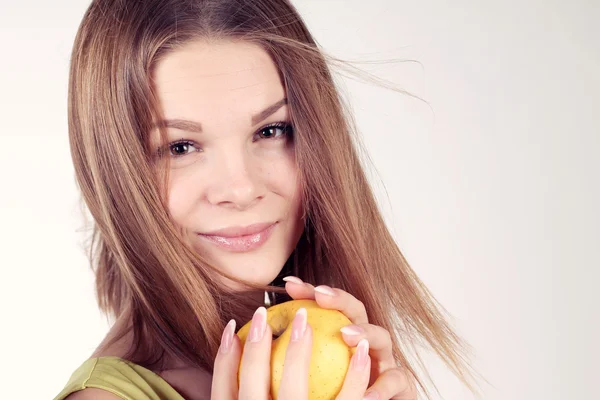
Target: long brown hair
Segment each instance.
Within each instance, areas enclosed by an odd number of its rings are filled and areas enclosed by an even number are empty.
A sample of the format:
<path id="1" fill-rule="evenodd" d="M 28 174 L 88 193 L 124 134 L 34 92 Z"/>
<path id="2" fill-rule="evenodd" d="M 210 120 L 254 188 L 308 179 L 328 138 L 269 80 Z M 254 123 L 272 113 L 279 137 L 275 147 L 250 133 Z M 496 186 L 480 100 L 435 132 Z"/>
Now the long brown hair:
<path id="1" fill-rule="evenodd" d="M 297 163 L 302 184 L 305 231 L 276 281 L 266 287 L 248 284 L 248 291 L 267 290 L 278 294 L 276 301 L 286 300 L 280 278 L 291 273 L 312 284 L 327 284 L 348 291 L 364 303 L 371 322 L 392 331 L 395 357 L 413 375 L 428 398 L 429 392 L 418 369 L 427 372 L 415 348 L 425 342 L 473 392 L 473 370 L 467 359 L 472 349 L 451 329 L 443 309 L 411 269 L 385 225 L 359 157 L 359 139 L 350 113 L 333 81 L 327 57 L 314 40 L 294 7 L 286 0 L 93 0 L 82 20 L 73 46 L 69 84 L 69 137 L 77 181 L 94 223 L 89 250 L 100 308 L 106 315 L 130 321 L 135 341 L 125 358 L 151 369 L 160 367 L 166 353 L 211 372 L 225 321 L 234 317 L 239 325 L 247 321 L 258 304 L 244 293 L 227 291 L 217 283 L 220 272 L 187 245 L 170 217 L 165 203 L 169 160 L 157 162 L 147 137 L 154 121 L 160 119 L 160 109 L 151 76 L 157 62 L 193 39 L 242 40 L 260 45 L 271 57 L 279 71 L 289 105 Z M 166 133 L 161 128 L 161 139 L 166 141 Z"/>

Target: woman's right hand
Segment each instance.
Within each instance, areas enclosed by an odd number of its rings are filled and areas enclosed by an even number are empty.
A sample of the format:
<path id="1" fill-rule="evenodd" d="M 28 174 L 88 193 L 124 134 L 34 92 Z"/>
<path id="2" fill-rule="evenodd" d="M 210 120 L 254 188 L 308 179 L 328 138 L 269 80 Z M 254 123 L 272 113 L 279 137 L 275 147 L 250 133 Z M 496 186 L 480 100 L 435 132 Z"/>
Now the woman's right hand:
<path id="1" fill-rule="evenodd" d="M 250 331 L 244 347 L 244 360 L 240 375 L 239 388 L 237 376 L 241 355 L 241 341 L 235 333 L 235 321 L 230 321 L 225 328 L 213 371 L 211 394 L 211 400 L 252 399 L 250 400 L 270 399 L 270 367 L 272 332 L 266 321 L 266 308 L 260 307 L 253 316 Z M 282 379 L 278 395 L 279 399 L 290 400 L 308 400 L 308 374 L 312 349 L 312 330 L 306 321 L 306 309 L 299 309 L 292 323 L 292 336 L 287 348 Z M 343 400 L 361 400 L 368 386 L 371 361 L 369 355 L 368 343 L 365 339 L 359 345 L 356 352 L 353 356 L 341 390 L 336 399 Z"/>

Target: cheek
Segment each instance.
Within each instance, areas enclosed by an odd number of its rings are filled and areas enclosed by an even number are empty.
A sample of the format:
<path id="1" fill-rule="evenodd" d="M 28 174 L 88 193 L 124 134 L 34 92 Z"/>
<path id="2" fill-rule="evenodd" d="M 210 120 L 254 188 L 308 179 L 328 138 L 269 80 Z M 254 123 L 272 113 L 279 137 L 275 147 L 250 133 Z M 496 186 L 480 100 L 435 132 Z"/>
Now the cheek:
<path id="1" fill-rule="evenodd" d="M 284 198 L 288 202 L 297 202 L 296 198 L 300 195 L 298 173 L 298 169 L 293 156 L 293 152 L 286 152 L 286 153 L 261 164 L 261 176 L 267 187 L 273 192 Z"/>
<path id="2" fill-rule="evenodd" d="M 192 211 L 193 199 L 193 194 L 190 186 L 186 179 L 182 177 L 174 176 L 170 179 L 168 191 L 168 209 L 171 216 L 175 223 L 181 226 L 185 226 L 185 221 L 190 219 L 185 216 L 189 216 Z"/>
<path id="3" fill-rule="evenodd" d="M 286 208 L 285 213 L 286 217 L 293 226 L 297 224 L 303 225 L 300 221 L 302 217 L 302 186 L 299 177 L 298 167 L 292 161 L 288 161 L 286 164 L 281 166 L 280 169 L 271 173 L 274 181 L 273 191 L 282 197 Z"/>

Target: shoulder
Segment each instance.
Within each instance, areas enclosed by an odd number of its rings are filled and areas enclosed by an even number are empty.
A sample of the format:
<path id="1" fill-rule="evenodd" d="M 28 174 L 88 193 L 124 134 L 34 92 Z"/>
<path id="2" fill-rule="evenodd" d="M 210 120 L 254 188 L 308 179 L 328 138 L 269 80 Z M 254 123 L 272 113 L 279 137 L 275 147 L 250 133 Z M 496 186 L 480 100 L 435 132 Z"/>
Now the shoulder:
<path id="1" fill-rule="evenodd" d="M 104 357 L 88 359 L 73 373 L 67 384 L 54 400 L 75 399 L 103 399 L 110 400 L 119 399 L 154 400 L 183 400 L 182 396 L 166 381 L 154 372 L 134 363 L 118 357 L 108 356 Z"/>
<path id="2" fill-rule="evenodd" d="M 75 392 L 67 396 L 65 400 L 118 400 L 122 400 L 122 398 L 108 391 L 102 389 L 90 388 L 86 388 L 86 389 Z"/>
<path id="3" fill-rule="evenodd" d="M 211 398 L 212 375 L 206 371 L 194 368 L 177 368 L 179 369 L 161 371 L 159 375 L 181 394 L 185 399 L 194 400 Z"/>

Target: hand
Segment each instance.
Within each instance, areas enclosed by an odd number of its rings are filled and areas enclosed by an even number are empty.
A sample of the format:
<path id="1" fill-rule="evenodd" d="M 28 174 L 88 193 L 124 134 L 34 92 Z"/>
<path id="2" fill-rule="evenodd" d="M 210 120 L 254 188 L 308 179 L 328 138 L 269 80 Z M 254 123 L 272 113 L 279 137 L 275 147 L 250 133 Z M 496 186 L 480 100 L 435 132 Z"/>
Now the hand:
<path id="1" fill-rule="evenodd" d="M 213 371 L 211 394 L 211 400 L 262 400 L 270 399 L 270 367 L 272 331 L 266 322 L 266 309 L 262 306 L 255 312 L 251 325 L 250 332 L 244 346 L 242 367 L 240 373 L 239 387 L 237 378 L 240 361 L 241 345 L 239 337 L 235 333 L 235 321 L 230 321 L 224 331 Z M 312 349 L 312 328 L 306 323 L 306 309 L 299 309 L 292 323 L 292 337 L 287 348 L 282 379 L 278 394 L 278 399 L 291 400 L 308 400 L 308 374 Z M 369 382 L 371 362 L 367 340 L 363 340 L 353 356 L 338 399 L 343 400 L 361 400 Z"/>
<path id="2" fill-rule="evenodd" d="M 370 345 L 371 371 L 369 382 L 370 386 L 366 393 L 365 398 L 371 400 L 416 400 L 417 396 L 416 385 L 403 368 L 397 366 L 392 351 L 392 342 L 389 332 L 380 326 L 369 324 L 368 317 L 363 303 L 345 291 L 323 285 L 315 287 L 307 283 L 303 283 L 298 277 L 286 277 L 286 290 L 293 299 L 313 299 L 323 308 L 339 310 L 349 318 L 353 324 L 342 328 L 342 335 L 346 343 L 352 347 L 356 346 L 361 339 L 366 339 Z"/>

